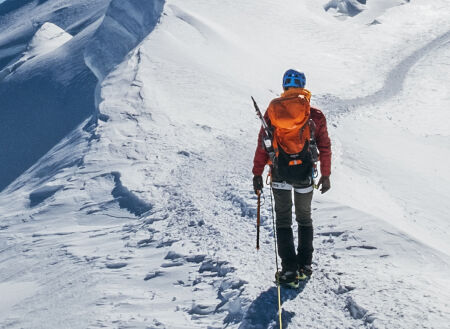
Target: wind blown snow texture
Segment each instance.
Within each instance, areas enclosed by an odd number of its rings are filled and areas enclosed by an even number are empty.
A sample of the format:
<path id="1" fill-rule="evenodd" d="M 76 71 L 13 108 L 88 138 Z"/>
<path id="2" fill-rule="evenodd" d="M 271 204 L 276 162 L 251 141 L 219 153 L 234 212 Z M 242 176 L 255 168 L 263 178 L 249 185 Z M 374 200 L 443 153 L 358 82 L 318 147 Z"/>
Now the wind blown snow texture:
<path id="1" fill-rule="evenodd" d="M 286 67 L 305 70 L 314 101 L 327 115 L 334 153 L 331 192 L 314 198 L 315 245 L 314 276 L 297 291 L 282 289 L 283 325 L 288 328 L 446 328 L 450 319 L 448 217 L 450 203 L 446 191 L 449 136 L 449 10 L 448 1 L 358 1 L 361 10 L 357 15 L 325 9 L 329 1 L 316 2 L 287 0 L 283 7 L 272 1 L 249 3 L 180 0 L 95 2 L 51 0 L 42 3 L 25 1 L 21 7 L 7 7 L 0 19 L 0 61 L 14 54 L 5 67 L 18 61 L 38 28 L 49 21 L 74 37 L 47 54 L 33 58 L 5 78 L 0 89 L 24 85 L 35 72 L 48 72 L 63 59 L 69 64 L 63 74 L 69 78 L 88 68 L 96 74 L 83 92 L 68 83 L 63 88 L 75 98 L 89 94 L 89 116 L 72 118 L 75 128 L 21 176 L 5 171 L 14 181 L 0 193 L 0 295 L 0 326 L 7 328 L 85 328 L 108 327 L 155 328 L 278 328 L 276 289 L 273 284 L 274 256 L 269 190 L 265 189 L 262 213 L 260 252 L 255 251 L 256 198 L 251 187 L 251 166 L 259 124 L 253 113 L 250 95 L 255 97 L 262 108 L 280 92 L 280 78 Z M 29 12 L 43 18 L 36 27 L 19 27 L 16 20 Z M 58 117 L 49 115 L 46 123 L 56 125 Z M 20 133 L 16 115 L 10 123 Z M 61 11 L 70 22 L 62 24 Z M 42 112 L 38 104 L 31 109 Z"/>

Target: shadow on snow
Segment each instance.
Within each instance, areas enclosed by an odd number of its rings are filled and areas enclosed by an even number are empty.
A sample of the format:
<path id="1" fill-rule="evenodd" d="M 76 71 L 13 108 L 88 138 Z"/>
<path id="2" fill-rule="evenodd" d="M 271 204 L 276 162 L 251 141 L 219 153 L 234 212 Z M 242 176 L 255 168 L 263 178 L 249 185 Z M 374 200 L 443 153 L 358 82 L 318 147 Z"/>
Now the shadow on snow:
<path id="1" fill-rule="evenodd" d="M 272 287 L 261 293 L 253 302 L 249 307 L 238 329 L 258 329 L 279 328 L 278 317 L 278 304 L 277 287 Z M 294 299 L 306 288 L 307 281 L 302 281 L 298 289 L 285 288 L 281 287 L 281 302 L 282 306 L 286 302 Z M 282 312 L 282 320 L 283 328 L 287 328 L 290 322 L 296 313 L 287 311 L 283 309 Z"/>

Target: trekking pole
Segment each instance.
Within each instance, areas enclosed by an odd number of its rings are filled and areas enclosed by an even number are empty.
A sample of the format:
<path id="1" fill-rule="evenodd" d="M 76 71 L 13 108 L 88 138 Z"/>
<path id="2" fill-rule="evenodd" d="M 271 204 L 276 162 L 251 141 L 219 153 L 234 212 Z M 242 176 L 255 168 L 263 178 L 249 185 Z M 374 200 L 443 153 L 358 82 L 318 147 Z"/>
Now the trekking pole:
<path id="1" fill-rule="evenodd" d="M 257 234 L 256 249 L 259 250 L 260 248 L 259 244 L 260 228 L 260 201 L 261 191 L 258 190 L 257 193 Z"/>
<path id="2" fill-rule="evenodd" d="M 274 211 L 272 194 L 273 194 L 272 188 L 272 184 L 270 184 L 271 209 L 272 215 L 272 221 L 275 246 L 275 259 L 277 275 L 276 276 L 277 291 L 278 299 L 278 304 L 279 324 L 279 328 L 282 329 L 282 319 L 281 314 L 282 316 L 281 296 L 280 285 L 278 277 L 279 269 L 278 263 L 277 242 L 277 236 L 276 232 Z"/>

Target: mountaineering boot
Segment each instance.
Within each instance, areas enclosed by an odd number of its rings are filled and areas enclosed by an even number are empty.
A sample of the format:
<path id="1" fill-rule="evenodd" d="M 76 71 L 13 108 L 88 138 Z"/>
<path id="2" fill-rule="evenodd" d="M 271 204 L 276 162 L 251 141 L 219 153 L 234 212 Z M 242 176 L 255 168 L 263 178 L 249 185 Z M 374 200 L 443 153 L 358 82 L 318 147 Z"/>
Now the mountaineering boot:
<path id="1" fill-rule="evenodd" d="M 313 251 L 314 251 L 313 244 L 313 226 L 298 226 L 298 236 L 299 240 L 298 245 L 297 263 L 299 272 L 299 279 L 302 280 L 309 278 L 312 274 L 312 267 L 311 267 Z"/>
<path id="2" fill-rule="evenodd" d="M 290 288 L 299 288 L 298 273 L 297 271 L 280 271 L 282 272 L 277 272 L 275 275 L 276 282 L 282 285 L 286 286 Z"/>
<path id="3" fill-rule="evenodd" d="M 305 265 L 300 269 L 299 274 L 300 272 L 300 277 L 305 277 L 305 279 L 310 278 L 312 274 L 312 267 L 309 265 Z"/>
<path id="4" fill-rule="evenodd" d="M 304 273 L 302 269 L 301 268 L 298 272 L 297 276 L 297 280 L 302 281 L 308 280 L 311 277 L 309 276 L 308 276 Z"/>

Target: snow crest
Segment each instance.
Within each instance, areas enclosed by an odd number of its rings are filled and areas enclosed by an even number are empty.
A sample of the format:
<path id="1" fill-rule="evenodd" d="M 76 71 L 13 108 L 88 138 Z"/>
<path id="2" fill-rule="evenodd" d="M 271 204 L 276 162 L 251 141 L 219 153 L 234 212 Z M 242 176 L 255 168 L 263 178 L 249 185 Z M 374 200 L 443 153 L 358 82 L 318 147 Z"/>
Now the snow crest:
<path id="1" fill-rule="evenodd" d="M 28 44 L 26 50 L 20 59 L 0 71 L 0 81 L 13 72 L 18 68 L 29 60 L 35 58 L 35 57 L 44 55 L 60 47 L 73 38 L 71 35 L 58 26 L 50 22 L 46 22 L 38 29 Z"/>
<path id="2" fill-rule="evenodd" d="M 164 6 L 164 0 L 154 0 L 150 1 L 132 0 L 125 1 L 121 0 L 112 0 L 102 23 L 94 35 L 93 39 L 87 47 L 84 54 L 86 64 L 94 73 L 101 82 L 109 72 L 135 47 L 152 31 L 158 22 Z"/>
<path id="3" fill-rule="evenodd" d="M 59 47 L 68 41 L 72 39 L 72 36 L 61 28 L 56 25 L 52 23 L 46 22 L 40 28 L 35 34 L 30 42 L 24 55 L 22 59 L 24 60 L 38 55 L 42 55 L 51 51 Z"/>

